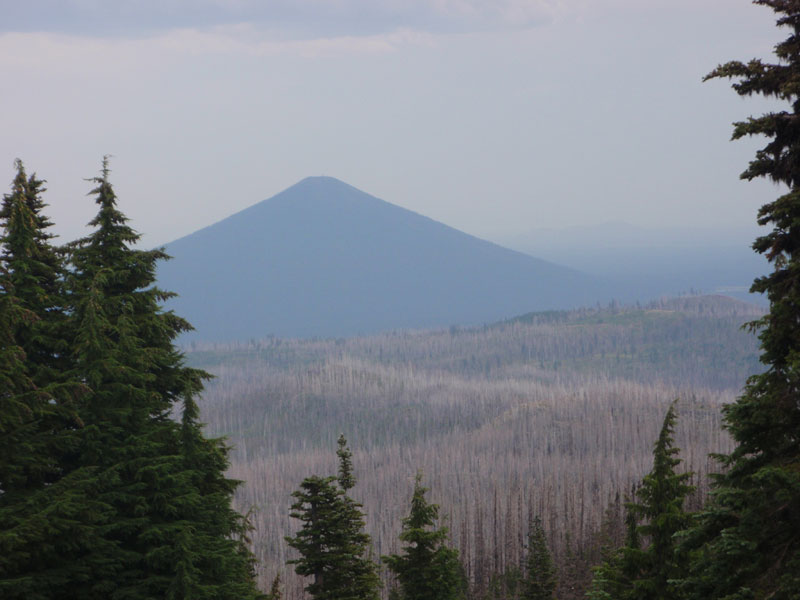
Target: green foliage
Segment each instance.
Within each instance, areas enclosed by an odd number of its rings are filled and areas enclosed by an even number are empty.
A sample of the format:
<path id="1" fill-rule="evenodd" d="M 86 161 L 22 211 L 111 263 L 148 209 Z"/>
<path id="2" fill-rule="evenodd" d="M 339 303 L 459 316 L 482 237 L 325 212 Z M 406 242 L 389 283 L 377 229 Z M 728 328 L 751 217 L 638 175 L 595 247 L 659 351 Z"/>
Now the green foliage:
<path id="1" fill-rule="evenodd" d="M 522 589 L 524 577 L 521 568 L 516 565 L 509 565 L 503 572 L 492 574 L 489 581 L 486 592 L 482 597 L 483 600 L 506 600 L 519 598 Z"/>
<path id="2" fill-rule="evenodd" d="M 265 600 L 282 600 L 283 596 L 281 589 L 281 582 L 282 584 L 280 573 L 274 578 L 270 587 L 270 592 L 266 596 Z"/>
<path id="3" fill-rule="evenodd" d="M 770 7 L 778 15 L 777 26 L 789 28 L 789 36 L 775 47 L 777 62 L 768 63 L 755 59 L 747 63 L 735 61 L 717 67 L 706 78 L 733 78 L 735 91 L 741 96 L 761 95 L 789 103 L 787 108 L 734 124 L 733 139 L 759 134 L 769 139 L 740 177 L 746 180 L 763 177 L 789 188 L 779 198 L 760 207 L 757 222 L 772 229 L 755 241 L 753 248 L 772 262 L 773 272 L 756 280 L 751 290 L 766 294 L 770 302 L 769 314 L 750 325 L 758 332 L 766 371 L 750 378 L 741 398 L 725 408 L 725 425 L 738 445 L 730 455 L 720 457 L 725 471 L 716 478 L 712 501 L 686 536 L 686 547 L 693 551 L 694 567 L 683 588 L 691 598 L 761 599 L 766 598 L 777 600 L 800 597 L 800 423 L 800 187 L 800 0 L 758 0 L 754 3 Z"/>
<path id="4" fill-rule="evenodd" d="M 356 480 L 353 473 L 352 458 L 352 453 L 347 446 L 347 441 L 343 434 L 340 434 L 337 443 L 337 456 L 339 460 L 338 480 L 339 484 L 345 492 L 354 487 Z"/>
<path id="5" fill-rule="evenodd" d="M 76 374 L 93 390 L 81 406 L 85 425 L 80 431 L 80 450 L 74 458 L 79 466 L 90 466 L 109 479 L 99 497 L 116 511 L 107 536 L 115 543 L 119 572 L 109 582 L 96 577 L 90 584 L 91 589 L 108 589 L 131 597 L 202 598 L 243 598 L 256 596 L 252 575 L 252 558 L 243 543 L 246 524 L 230 505 L 237 482 L 225 478 L 227 447 L 219 440 L 204 440 L 193 398 L 201 389 L 206 373 L 183 366 L 183 356 L 172 344 L 176 336 L 190 327 L 184 320 L 161 310 L 160 303 L 172 295 L 154 286 L 156 263 L 168 257 L 160 250 L 139 251 L 131 247 L 139 238 L 117 207 L 106 162 L 101 177 L 95 178 L 98 214 L 90 224 L 96 231 L 71 246 L 72 269 L 68 281 L 74 302 L 71 310 L 78 329 L 73 347 Z M 182 422 L 178 424 L 169 417 L 178 403 L 183 403 Z"/>
<path id="6" fill-rule="evenodd" d="M 201 389 L 206 373 L 186 367 L 172 340 L 189 325 L 160 306 L 171 295 L 154 287 L 156 262 L 166 257 L 162 250 L 142 251 L 131 248 L 139 239 L 117 208 L 105 161 L 102 176 L 94 179 L 98 212 L 91 235 L 69 246 L 70 269 L 65 269 L 43 230 L 50 223 L 38 213 L 41 182 L 19 170 L 12 193 L 4 199 L 3 275 L 0 302 L 0 351 L 9 417 L 3 416 L 0 440 L 23 441 L 15 451 L 0 463 L 0 595 L 4 598 L 198 598 L 256 598 L 252 557 L 245 545 L 246 522 L 230 506 L 237 482 L 225 478 L 227 447 L 219 440 L 204 439 L 193 398 Z M 184 405 L 180 424 L 171 418 L 180 402 Z"/>
<path id="7" fill-rule="evenodd" d="M 41 198 L 43 182 L 34 175 L 28 176 L 21 161 L 16 160 L 17 173 L 12 184 L 12 192 L 3 197 L 0 218 L 3 228 L 0 280 L 0 292 L 4 301 L 3 341 L 8 362 L 3 371 L 10 379 L 16 379 L 16 391 L 26 393 L 8 398 L 8 416 L 13 417 L 16 425 L 13 429 L 7 426 L 2 440 L 4 461 L 14 472 L 0 470 L 0 489 L 10 493 L 17 485 L 31 490 L 54 480 L 59 472 L 56 457 L 63 451 L 64 437 L 59 434 L 75 425 L 73 402 L 83 388 L 79 383 L 70 383 L 65 375 L 68 345 L 66 331 L 65 301 L 62 277 L 64 270 L 59 251 L 50 244 L 52 237 L 46 230 L 53 224 L 41 213 L 45 205 Z"/>
<path id="8" fill-rule="evenodd" d="M 404 544 L 403 553 L 382 557 L 384 561 L 397 578 L 400 586 L 399 597 L 405 600 L 455 600 L 463 597 L 463 579 L 457 550 L 446 546 L 448 531 L 446 527 L 437 527 L 439 507 L 435 504 L 428 503 L 424 495 L 429 490 L 422 485 L 422 476 L 419 472 L 416 477 L 409 515 L 403 519 L 402 530 L 399 537 Z"/>
<path id="9" fill-rule="evenodd" d="M 537 516 L 530 525 L 528 536 L 528 553 L 526 559 L 525 577 L 523 583 L 523 592 L 522 599 L 527 600 L 553 600 L 557 582 L 555 568 L 547 544 L 541 519 Z"/>
<path id="10" fill-rule="evenodd" d="M 666 414 L 660 434 L 653 451 L 654 462 L 652 471 L 645 476 L 637 494 L 638 502 L 631 503 L 628 508 L 631 514 L 644 523 L 635 530 L 637 534 L 648 541 L 647 548 L 628 547 L 629 560 L 638 567 L 639 573 L 633 581 L 633 598 L 666 600 L 677 597 L 672 581 L 685 575 L 687 565 L 684 554 L 678 550 L 675 534 L 688 526 L 691 517 L 683 508 L 685 498 L 694 488 L 686 483 L 691 477 L 691 473 L 676 473 L 675 469 L 682 461 L 675 456 L 681 451 L 673 446 L 674 427 L 676 418 L 674 401 Z"/>
<path id="11" fill-rule="evenodd" d="M 0 488 L 3 494 L 0 498 L 1 503 L 14 487 L 24 485 L 27 479 L 26 472 L 34 467 L 25 464 L 36 460 L 31 447 L 29 434 L 35 414 L 29 399 L 34 394 L 33 387 L 24 364 L 24 353 L 15 340 L 13 333 L 16 325 L 23 316 L 16 301 L 5 289 L 0 297 Z"/>
<path id="12" fill-rule="evenodd" d="M 286 538 L 287 543 L 299 552 L 301 557 L 287 562 L 295 566 L 295 573 L 313 578 L 305 590 L 316 600 L 378 600 L 380 584 L 376 565 L 366 556 L 371 537 L 363 531 L 365 523 L 360 504 L 348 497 L 340 481 L 343 472 L 345 482 L 354 483 L 349 464 L 350 452 L 346 446 L 346 440 L 341 435 L 339 446 L 340 478 L 312 476 L 305 479 L 292 495 L 296 502 L 292 503 L 290 516 L 301 521 L 302 525 L 296 536 Z"/>
<path id="13" fill-rule="evenodd" d="M 46 205 L 41 198 L 44 182 L 34 175 L 28 176 L 21 161 L 16 160 L 17 171 L 10 194 L 4 196 L 0 216 L 4 228 L 2 260 L 6 270 L 3 276 L 3 288 L 14 295 L 22 309 L 30 311 L 30 318 L 18 322 L 14 333 L 17 342 L 25 352 L 27 364 L 35 384 L 41 386 L 51 384 L 59 370 L 64 371 L 68 343 L 65 337 L 65 300 L 63 286 L 64 265 L 61 251 L 50 243 L 54 236 L 47 231 L 53 224 L 42 212 Z"/>
<path id="14" fill-rule="evenodd" d="M 633 587 L 632 579 L 638 575 L 639 567 L 633 557 L 641 548 L 641 543 L 635 514 L 627 502 L 625 510 L 625 518 L 626 532 L 624 544 L 618 548 L 607 547 L 603 549 L 603 562 L 592 569 L 593 577 L 587 596 L 590 600 L 622 600 L 629 597 Z M 634 490 L 632 496 L 636 495 Z"/>
<path id="15" fill-rule="evenodd" d="M 0 275 L 0 595 L 4 598 L 52 598 L 66 582 L 86 576 L 85 569 L 65 561 L 64 557 L 76 554 L 99 554 L 112 550 L 103 541 L 97 525 L 107 516 L 107 507 L 90 496 L 96 481 L 90 470 L 80 469 L 65 474 L 65 457 L 76 445 L 73 432 L 81 423 L 76 404 L 86 386 L 69 377 L 67 351 L 69 338 L 64 309 L 63 268 L 60 252 L 50 244 L 51 237 L 46 230 L 52 224 L 42 213 L 42 181 L 33 176 L 28 177 L 21 162 L 16 162 L 17 171 L 10 194 L 4 196 L 0 213 L 3 229 Z"/>
<path id="16" fill-rule="evenodd" d="M 594 600 L 605 600 L 613 598 L 621 600 L 671 600 L 679 597 L 675 582 L 686 574 L 688 567 L 687 557 L 678 544 L 675 535 L 689 525 L 691 516 L 684 511 L 683 505 L 686 497 L 694 488 L 686 483 L 692 474 L 674 472 L 681 460 L 676 457 L 680 450 L 672 445 L 676 417 L 674 401 L 666 413 L 662 427 L 653 451 L 653 468 L 644 478 L 641 486 L 634 494 L 638 500 L 626 503 L 626 544 L 616 552 L 610 553 L 602 564 L 594 569 L 594 576 L 588 597 Z M 643 547 L 642 540 L 648 542 Z"/>

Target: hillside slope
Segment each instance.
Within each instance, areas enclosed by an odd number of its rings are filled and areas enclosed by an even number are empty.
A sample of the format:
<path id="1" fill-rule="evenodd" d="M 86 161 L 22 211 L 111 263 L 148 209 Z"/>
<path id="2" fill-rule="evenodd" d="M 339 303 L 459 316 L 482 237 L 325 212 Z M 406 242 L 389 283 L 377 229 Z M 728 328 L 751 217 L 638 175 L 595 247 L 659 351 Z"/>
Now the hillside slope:
<path id="1" fill-rule="evenodd" d="M 478 324 L 534 310 L 575 307 L 602 299 L 599 283 L 581 273 L 498 246 L 376 198 L 330 177 L 311 177 L 272 197 L 217 223 L 167 245 L 167 250 L 174 258 L 159 269 L 159 285 L 181 295 L 169 305 L 198 328 L 193 339 L 224 340 L 259 338 L 269 335 L 308 337 L 346 336 L 394 329 L 435 327 L 456 324 Z"/>
<path id="2" fill-rule="evenodd" d="M 627 492 L 652 467 L 652 446 L 669 403 L 680 397 L 676 443 L 701 492 L 690 501 L 690 509 L 698 508 L 709 470 L 719 469 L 708 453 L 731 451 L 730 440 L 720 427 L 720 405 L 733 399 L 749 375 L 764 368 L 758 361 L 758 339 L 740 326 L 764 313 L 757 307 L 721 296 L 669 299 L 638 308 L 608 308 L 531 314 L 484 327 L 392 333 L 338 340 L 288 340 L 279 338 L 229 344 L 199 344 L 187 356 L 190 364 L 216 374 L 199 405 L 210 435 L 225 435 L 233 446 L 231 476 L 246 481 L 237 498 L 242 511 L 254 509 L 252 537 L 265 587 L 281 571 L 287 600 L 301 600 L 302 581 L 283 565 L 292 555 L 284 540 L 298 524 L 288 517 L 291 493 L 307 475 L 336 473 L 335 439 L 343 432 L 350 441 L 359 482 L 353 493 L 364 503 L 375 556 L 398 551 L 397 537 L 417 471 L 422 469 L 433 500 L 441 505 L 474 588 L 485 589 L 490 574 L 520 563 L 529 510 L 542 516 L 564 588 L 558 598 L 577 598 L 565 589 L 599 557 L 600 543 L 596 536 L 609 504 Z M 581 549 L 579 564 L 571 564 L 569 547 Z M 616 532 L 624 533 L 619 509 Z"/>

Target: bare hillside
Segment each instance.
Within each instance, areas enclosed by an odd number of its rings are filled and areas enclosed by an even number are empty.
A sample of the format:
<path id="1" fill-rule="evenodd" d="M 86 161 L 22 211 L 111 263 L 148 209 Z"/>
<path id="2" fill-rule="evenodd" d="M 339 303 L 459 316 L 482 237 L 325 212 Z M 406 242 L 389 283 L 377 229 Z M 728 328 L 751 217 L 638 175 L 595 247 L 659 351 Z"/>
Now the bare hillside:
<path id="1" fill-rule="evenodd" d="M 264 582 L 282 571 L 289 598 L 299 598 L 300 582 L 284 564 L 289 556 L 283 537 L 294 529 L 289 514 L 290 494 L 305 476 L 335 472 L 335 438 L 342 431 L 350 441 L 359 482 L 353 494 L 364 503 L 376 556 L 394 551 L 401 517 L 406 513 L 416 471 L 422 469 L 433 496 L 447 514 L 454 545 L 460 549 L 470 579 L 477 589 L 488 587 L 490 576 L 519 563 L 530 514 L 542 515 L 564 581 L 580 578 L 597 551 L 597 533 L 607 507 L 650 469 L 652 445 L 670 400 L 680 398 L 677 443 L 701 487 L 712 465 L 706 455 L 729 449 L 729 441 L 720 428 L 720 406 L 734 397 L 748 375 L 758 369 L 755 337 L 741 330 L 741 324 L 760 315 L 758 308 L 718 296 L 665 301 L 638 309 L 617 308 L 533 314 L 483 328 L 399 333 L 343 340 L 286 340 L 275 338 L 247 344 L 195 347 L 189 360 L 217 374 L 201 405 L 210 434 L 227 435 L 233 447 L 231 474 L 247 482 L 237 497 L 241 510 L 253 510 L 254 542 Z"/>

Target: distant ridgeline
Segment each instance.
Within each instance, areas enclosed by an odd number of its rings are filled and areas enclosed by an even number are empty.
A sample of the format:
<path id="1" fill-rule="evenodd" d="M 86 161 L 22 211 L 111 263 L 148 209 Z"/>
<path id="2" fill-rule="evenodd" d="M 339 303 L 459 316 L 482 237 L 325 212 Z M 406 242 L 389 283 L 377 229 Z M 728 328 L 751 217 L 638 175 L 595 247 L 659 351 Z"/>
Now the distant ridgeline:
<path id="1" fill-rule="evenodd" d="M 197 328 L 183 340 L 229 341 L 263 338 L 270 334 L 284 337 L 347 336 L 397 329 L 480 324 L 535 310 L 575 308 L 609 300 L 614 293 L 599 281 L 577 271 L 498 246 L 376 198 L 331 177 L 314 177 L 305 179 L 273 197 L 166 246 L 173 259 L 159 266 L 159 285 L 181 296 L 167 304 Z"/>
<path id="2" fill-rule="evenodd" d="M 477 327 L 391 332 L 347 339 L 314 340 L 267 338 L 227 343 L 193 342 L 187 357 L 194 366 L 213 370 L 222 366 L 267 365 L 272 370 L 311 368 L 345 356 L 359 360 L 469 376 L 478 374 L 495 377 L 518 368 L 532 368 L 565 381 L 575 377 L 625 378 L 644 383 L 656 380 L 672 385 L 738 391 L 748 376 L 764 369 L 758 359 L 758 338 L 742 329 L 743 324 L 762 316 L 764 311 L 761 307 L 723 296 L 691 296 L 655 301 L 641 307 L 615 307 L 535 312 Z"/>

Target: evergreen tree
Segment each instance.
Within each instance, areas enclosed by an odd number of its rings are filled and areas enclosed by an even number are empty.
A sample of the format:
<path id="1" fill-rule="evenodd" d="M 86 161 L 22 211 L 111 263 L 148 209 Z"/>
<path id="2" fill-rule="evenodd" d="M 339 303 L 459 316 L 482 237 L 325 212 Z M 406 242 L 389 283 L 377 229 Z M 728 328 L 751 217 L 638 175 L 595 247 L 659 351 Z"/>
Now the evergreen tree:
<path id="1" fill-rule="evenodd" d="M 30 600 L 68 598 L 256 598 L 252 557 L 245 546 L 246 522 L 229 506 L 237 483 L 224 477 L 228 450 L 221 441 L 203 438 L 193 397 L 201 390 L 206 373 L 185 367 L 172 341 L 189 324 L 159 306 L 169 295 L 154 286 L 156 261 L 166 258 L 162 250 L 138 251 L 129 247 L 139 239 L 117 209 L 106 162 L 94 192 L 100 209 L 92 224 L 96 232 L 70 246 L 72 267 L 64 270 L 61 252 L 50 245 L 49 220 L 42 215 L 42 181 L 26 175 L 19 160 L 11 195 L 5 195 L 0 213 L 4 228 L 0 289 L 0 538 L 0 597 Z M 183 407 L 181 424 L 170 418 L 180 401 Z"/>
<path id="2" fill-rule="evenodd" d="M 302 525 L 296 536 L 286 538 L 287 543 L 299 552 L 301 557 L 287 562 L 295 566 L 295 572 L 300 575 L 313 577 L 312 582 L 304 588 L 316 600 L 378 600 L 380 583 L 375 564 L 366 556 L 370 542 L 370 536 L 363 531 L 365 523 L 361 505 L 348 497 L 341 481 L 352 487 L 355 481 L 352 475 L 351 455 L 344 438 L 340 435 L 337 454 L 340 460 L 338 477 L 325 477 L 313 476 L 306 478 L 292 495 L 295 500 L 291 507 L 291 516 L 301 521 Z"/>
<path id="3" fill-rule="evenodd" d="M 25 361 L 34 384 L 42 388 L 60 379 L 67 367 L 69 341 L 65 329 L 66 321 L 63 282 L 64 268 L 62 251 L 50 243 L 54 236 L 47 231 L 54 224 L 42 213 L 46 206 L 41 196 L 44 191 L 44 181 L 37 178 L 35 174 L 27 176 L 21 160 L 15 162 L 17 172 L 12 185 L 12 192 L 4 196 L 0 212 L 0 221 L 4 227 L 3 248 L 0 258 L 5 267 L 3 288 L 14 294 L 21 308 L 30 311 L 32 317 L 18 322 L 14 334 L 17 342 L 25 353 Z"/>
<path id="4" fill-rule="evenodd" d="M 522 599 L 527 600 L 553 600 L 557 581 L 555 570 L 550 553 L 548 549 L 545 535 L 541 520 L 538 515 L 530 525 L 528 536 L 528 552 L 526 560 L 525 578 L 523 585 L 524 589 Z"/>
<path id="5" fill-rule="evenodd" d="M 24 362 L 24 353 L 15 340 L 13 334 L 19 323 L 24 317 L 8 283 L 7 273 L 3 273 L 4 285 L 0 299 L 0 597 L 21 598 L 25 594 L 36 594 L 31 581 L 22 579 L 28 561 L 20 557 L 25 545 L 15 530 L 21 519 L 18 514 L 26 499 L 25 490 L 27 479 L 26 474 L 37 461 L 36 449 L 30 442 L 31 424 L 35 419 L 30 400 L 34 387 L 27 373 Z"/>
<path id="6" fill-rule="evenodd" d="M 422 485 L 422 476 L 419 472 L 416 477 L 409 516 L 403 519 L 400 540 L 405 543 L 402 554 L 395 554 L 383 557 L 384 561 L 395 575 L 400 585 L 400 597 L 406 600 L 455 600 L 463 597 L 463 580 L 457 550 L 445 546 L 449 530 L 445 527 L 437 527 L 439 505 L 428 503 L 424 495 L 429 490 Z"/>
<path id="7" fill-rule="evenodd" d="M 49 599 L 73 577 L 83 577 L 81 566 L 70 563 L 65 557 L 88 554 L 91 547 L 97 556 L 109 550 L 96 527 L 107 515 L 107 507 L 90 497 L 89 491 L 93 485 L 93 475 L 86 469 L 65 472 L 64 457 L 74 446 L 74 432 L 80 424 L 75 404 L 85 387 L 66 376 L 68 337 L 64 307 L 62 260 L 46 229 L 52 224 L 40 213 L 45 206 L 40 197 L 43 182 L 34 176 L 28 177 L 21 162 L 16 161 L 17 172 L 10 194 L 4 196 L 0 213 L 3 229 L 0 275 L 0 598 Z"/>
<path id="8" fill-rule="evenodd" d="M 486 592 L 481 597 L 482 600 L 508 600 L 520 598 L 524 578 L 522 569 L 517 565 L 512 564 L 507 566 L 503 572 L 495 573 L 490 577 Z"/>
<path id="9" fill-rule="evenodd" d="M 586 590 L 590 583 L 590 568 L 585 549 L 574 544 L 568 531 L 565 535 L 564 551 L 556 593 L 559 600 L 575 600 L 584 598 Z"/>
<path id="10" fill-rule="evenodd" d="M 676 473 L 675 469 L 682 461 L 676 456 L 681 451 L 672 444 L 676 417 L 674 401 L 667 412 L 653 452 L 654 461 L 652 470 L 644 479 L 636 495 L 639 501 L 629 504 L 629 510 L 642 524 L 637 527 L 636 532 L 649 542 L 645 548 L 632 547 L 626 551 L 630 556 L 628 560 L 638 567 L 639 573 L 633 580 L 633 598 L 653 600 L 668 600 L 678 597 L 672 581 L 685 575 L 687 567 L 684 553 L 679 550 L 675 535 L 689 525 L 691 517 L 683 508 L 686 497 L 694 488 L 687 483 L 692 473 Z"/>
<path id="11" fill-rule="evenodd" d="M 69 383 L 65 374 L 68 343 L 62 275 L 64 270 L 58 250 L 49 243 L 52 237 L 46 230 L 53 224 L 41 213 L 45 205 L 41 198 L 44 183 L 33 175 L 28 177 L 21 161 L 16 160 L 17 172 L 12 185 L 12 192 L 4 196 L 0 210 L 0 222 L 3 228 L 0 279 L 0 292 L 6 299 L 6 340 L 10 347 L 18 348 L 18 367 L 25 375 L 29 392 L 19 399 L 24 403 L 26 416 L 18 423 L 18 427 L 4 439 L 6 448 L 3 454 L 8 464 L 15 464 L 16 476 L 4 475 L 0 466 L 0 488 L 9 493 L 18 485 L 30 490 L 52 482 L 60 476 L 58 457 L 66 440 L 60 433 L 75 426 L 74 400 L 83 386 L 77 383 Z"/>
<path id="12" fill-rule="evenodd" d="M 281 589 L 281 577 L 278 573 L 273 580 L 270 589 L 270 591 L 267 595 L 265 600 L 282 600 L 283 596 Z"/>
<path id="13" fill-rule="evenodd" d="M 139 598 L 256 598 L 251 557 L 244 544 L 246 523 L 230 506 L 237 483 L 224 477 L 228 450 L 221 441 L 204 439 L 193 398 L 201 389 L 206 373 L 184 366 L 182 354 L 173 346 L 173 339 L 190 325 L 160 306 L 170 295 L 154 286 L 157 261 L 167 258 L 162 249 L 144 251 L 131 248 L 139 239 L 116 206 L 116 197 L 108 178 L 108 166 L 105 160 L 101 176 L 94 179 L 98 214 L 90 224 L 96 230 L 71 246 L 72 269 L 68 277 L 73 325 L 77 332 L 73 346 L 73 374 L 92 390 L 80 403 L 80 416 L 84 426 L 77 431 L 79 444 L 68 460 L 69 469 L 91 469 L 96 475 L 96 499 L 114 511 L 101 530 L 111 549 L 98 559 L 76 557 L 88 570 L 88 576 L 77 578 L 65 592 L 65 596 Z M 180 424 L 170 417 L 181 404 L 183 408 Z"/>
<path id="14" fill-rule="evenodd" d="M 800 159 L 800 0 L 755 0 L 777 13 L 777 26 L 789 28 L 788 37 L 774 48 L 778 61 L 770 63 L 755 59 L 747 63 L 735 61 L 719 66 L 706 77 L 737 79 L 732 88 L 741 96 L 758 94 L 788 103 L 788 107 L 734 125 L 733 139 L 756 135 L 769 139 L 740 177 L 751 180 L 760 176 L 787 187 L 786 193 L 759 208 L 758 223 L 772 229 L 757 239 L 752 247 L 774 265 L 771 273 L 754 281 L 751 291 L 766 294 L 771 306 L 767 315 L 751 325 L 759 334 L 765 371 L 750 378 L 740 399 L 724 408 L 725 426 L 737 444 L 732 454 L 720 458 L 725 469 L 715 480 L 712 500 L 686 538 L 687 547 L 695 549 L 693 574 L 685 586 L 692 598 L 761 599 L 800 599 L 800 397 Z"/>
<path id="15" fill-rule="evenodd" d="M 590 589 L 586 596 L 592 600 L 625 600 L 631 597 L 633 586 L 632 580 L 638 575 L 640 569 L 635 558 L 639 556 L 641 544 L 636 516 L 627 503 L 625 513 L 626 534 L 623 546 L 614 550 L 605 549 L 603 562 L 592 569 L 593 575 Z M 631 496 L 635 496 L 635 489 Z"/>
<path id="16" fill-rule="evenodd" d="M 337 456 L 339 460 L 338 481 L 342 489 L 346 492 L 355 486 L 356 480 L 353 473 L 352 458 L 352 453 L 347 446 L 347 442 L 344 434 L 340 434 L 337 443 Z"/>
<path id="17" fill-rule="evenodd" d="M 639 500 L 627 503 L 626 524 L 628 530 L 625 547 L 596 569 L 590 599 L 617 598 L 621 600 L 671 600 L 679 597 L 674 581 L 685 575 L 688 567 L 685 554 L 679 546 L 675 536 L 689 525 L 691 516 L 683 510 L 685 497 L 694 489 L 686 483 L 692 474 L 674 472 L 681 460 L 676 457 L 680 450 L 672 445 L 676 418 L 674 401 L 666 413 L 661 430 L 653 451 L 653 468 L 645 477 L 635 496 Z M 647 546 L 641 546 L 641 539 L 647 540 Z"/>
<path id="18" fill-rule="evenodd" d="M 33 412 L 28 397 L 33 393 L 34 387 L 28 375 L 24 362 L 24 353 L 17 343 L 13 335 L 18 323 L 25 317 L 13 295 L 8 293 L 8 287 L 4 287 L 0 296 L 0 505 L 7 501 L 8 495 L 17 487 L 25 486 L 26 479 L 26 463 L 33 463 L 36 457 L 30 445 L 29 428 L 25 426 L 32 421 Z"/>

